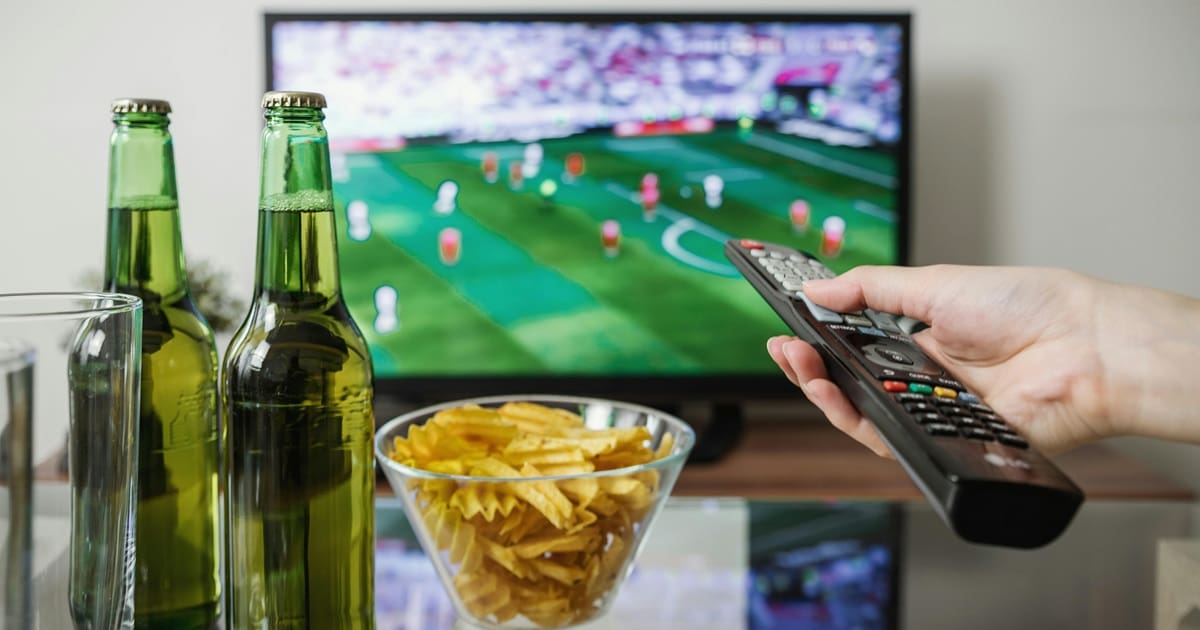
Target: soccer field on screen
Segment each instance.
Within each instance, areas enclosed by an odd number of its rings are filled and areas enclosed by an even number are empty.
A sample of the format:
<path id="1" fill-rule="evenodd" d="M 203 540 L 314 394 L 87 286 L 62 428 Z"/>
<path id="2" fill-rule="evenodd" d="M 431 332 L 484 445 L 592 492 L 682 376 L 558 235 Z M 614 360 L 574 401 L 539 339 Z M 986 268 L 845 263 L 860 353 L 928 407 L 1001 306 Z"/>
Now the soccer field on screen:
<path id="1" fill-rule="evenodd" d="M 841 252 L 824 260 L 837 272 L 861 264 L 893 263 L 896 259 L 895 158 L 881 151 L 831 146 L 769 131 L 725 129 L 706 134 L 621 137 L 600 133 L 539 141 L 544 155 L 539 170 L 515 189 L 509 179 L 510 163 L 525 159 L 525 144 L 515 142 L 409 146 L 400 151 L 347 153 L 336 159 L 334 173 L 341 271 L 346 302 L 371 346 L 378 376 L 488 375 L 531 376 L 755 374 L 775 371 L 765 352 L 765 339 L 787 329 L 722 254 L 726 238 L 752 238 L 783 243 L 818 254 L 823 220 L 841 216 L 846 226 Z M 641 189 L 645 174 L 655 173 L 660 197 L 652 215 L 644 212 Z M 448 227 L 458 231 L 458 259 L 444 259 L 438 239 Z M 799 198 L 812 208 L 807 230 L 794 227 L 788 209 Z M 620 226 L 619 250 L 609 256 L 600 237 L 606 220 Z M 480 165 L 488 151 L 498 158 L 498 180 L 488 182 Z M 565 159 L 574 152 L 583 156 L 583 174 L 573 178 L 565 172 Z M 723 181 L 718 199 L 704 190 L 703 179 L 714 174 Z M 457 197 L 439 202 L 439 188 L 447 179 L 457 184 Z"/>

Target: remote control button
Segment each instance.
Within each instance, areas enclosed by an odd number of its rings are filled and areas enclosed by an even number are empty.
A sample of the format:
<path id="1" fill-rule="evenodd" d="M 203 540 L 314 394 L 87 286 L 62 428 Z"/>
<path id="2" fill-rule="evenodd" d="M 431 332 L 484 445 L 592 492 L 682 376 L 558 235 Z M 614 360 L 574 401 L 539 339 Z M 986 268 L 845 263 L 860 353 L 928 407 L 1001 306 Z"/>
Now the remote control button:
<path id="1" fill-rule="evenodd" d="M 908 391 L 908 384 L 904 382 L 891 380 L 885 380 L 882 384 L 885 390 L 889 392 L 904 392 Z M 918 398 L 923 399 L 923 396 Z M 905 394 L 901 394 L 903 397 Z"/>
<path id="2" fill-rule="evenodd" d="M 976 411 L 974 415 L 978 418 L 985 421 L 997 421 L 1000 419 L 996 414 L 987 412 Z"/>
<path id="3" fill-rule="evenodd" d="M 739 244 L 744 248 L 750 250 L 760 250 L 764 248 L 763 243 L 752 239 L 740 239 Z"/>
<path id="4" fill-rule="evenodd" d="M 973 394 L 966 392 L 959 392 L 958 398 L 962 401 L 966 403 L 975 403 L 977 404 L 981 402 L 980 398 Z"/>
<path id="5" fill-rule="evenodd" d="M 998 432 L 1012 432 L 1012 429 L 1007 425 L 1001 422 L 994 421 L 990 421 L 985 423 L 991 430 Z"/>
<path id="6" fill-rule="evenodd" d="M 859 326 L 856 330 L 861 333 L 874 336 L 882 337 L 886 338 L 888 336 L 883 331 L 873 328 Z"/>
<path id="7" fill-rule="evenodd" d="M 909 391 L 916 393 L 925 394 L 932 394 L 932 386 L 921 383 L 909 383 Z"/>
<path id="8" fill-rule="evenodd" d="M 790 260 L 794 262 L 807 263 L 807 259 L 803 256 L 799 254 L 793 254 L 789 256 Z"/>
<path id="9" fill-rule="evenodd" d="M 913 415 L 918 423 L 922 424 L 937 423 L 944 423 L 944 421 L 939 414 L 930 412 L 924 412 Z"/>
<path id="10" fill-rule="evenodd" d="M 978 412 L 989 413 L 995 413 L 992 409 L 986 405 L 977 403 L 969 404 L 969 408 L 973 410 Z M 962 400 L 962 396 L 960 395 L 959 399 Z"/>
<path id="11" fill-rule="evenodd" d="M 864 313 L 866 317 L 870 319 L 876 327 L 893 334 L 903 334 L 903 332 L 896 323 L 894 318 L 891 315 L 868 309 Z"/>
<path id="12" fill-rule="evenodd" d="M 1019 436 L 1004 434 L 997 434 L 997 439 L 1002 443 L 1014 447 L 1022 449 L 1027 449 L 1029 446 L 1028 442 Z"/>
<path id="13" fill-rule="evenodd" d="M 875 348 L 875 353 L 887 360 L 893 363 L 904 365 L 913 365 L 913 361 L 902 353 L 892 350 L 884 348 Z M 847 321 L 849 321 L 849 317 L 847 315 Z"/>
<path id="14" fill-rule="evenodd" d="M 750 251 L 750 255 L 755 258 L 760 258 L 766 255 L 764 250 L 758 249 L 754 249 Z"/>
<path id="15" fill-rule="evenodd" d="M 973 416 L 970 411 L 961 407 L 946 404 L 943 400 L 935 399 L 942 413 L 949 415 Z"/>
<path id="16" fill-rule="evenodd" d="M 983 423 L 978 420 L 968 416 L 950 416 L 949 418 L 952 422 L 961 427 L 972 427 L 981 429 L 985 429 Z"/>
<path id="17" fill-rule="evenodd" d="M 996 438 L 989 432 L 981 428 L 969 427 L 965 427 L 960 430 L 965 438 L 982 441 L 995 441 Z"/>
<path id="18" fill-rule="evenodd" d="M 900 393 L 895 396 L 896 401 L 903 403 L 912 402 L 925 402 L 929 400 L 927 397 L 920 394 L 910 393 Z M 890 391 L 898 391 L 907 392 L 907 384 L 899 381 L 885 381 L 885 390 Z M 902 389 L 888 389 L 886 385 L 887 382 L 898 383 Z"/>
<path id="19" fill-rule="evenodd" d="M 944 387 L 938 386 L 934 386 L 934 395 L 941 398 L 953 399 L 957 399 L 957 393 L 955 390 Z"/>
<path id="20" fill-rule="evenodd" d="M 905 409 L 911 413 L 936 413 L 936 408 L 930 404 L 922 402 L 918 402 L 914 403 L 905 403 Z"/>
<path id="21" fill-rule="evenodd" d="M 779 260 L 783 260 L 787 258 L 787 255 L 781 252 L 777 251 L 770 251 L 769 254 L 772 259 Z"/>
<path id="22" fill-rule="evenodd" d="M 802 291 L 796 291 L 795 295 L 804 302 L 809 311 L 817 321 L 828 323 L 842 323 L 842 316 L 838 313 L 820 306 L 811 301 Z"/>
<path id="23" fill-rule="evenodd" d="M 867 327 L 871 327 L 873 324 L 870 320 L 865 317 L 848 314 L 844 316 L 844 318 L 846 323 L 850 325 Z"/>
<path id="24" fill-rule="evenodd" d="M 958 435 L 958 431 L 954 426 L 947 424 L 928 424 L 923 425 L 928 434 L 939 436 L 954 436 Z"/>

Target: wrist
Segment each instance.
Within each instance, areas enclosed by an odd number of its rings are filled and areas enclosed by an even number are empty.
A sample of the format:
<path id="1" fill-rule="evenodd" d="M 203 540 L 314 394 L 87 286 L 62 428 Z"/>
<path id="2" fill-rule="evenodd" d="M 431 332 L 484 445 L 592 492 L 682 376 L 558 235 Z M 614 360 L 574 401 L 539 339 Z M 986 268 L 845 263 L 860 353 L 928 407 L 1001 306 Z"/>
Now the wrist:
<path id="1" fill-rule="evenodd" d="M 1111 284 L 1098 290 L 1096 329 L 1109 424 L 1115 433 L 1200 443 L 1200 407 L 1197 403 L 1198 391 L 1191 374 L 1195 366 L 1200 364 L 1200 301 L 1158 290 L 1124 285 Z"/>

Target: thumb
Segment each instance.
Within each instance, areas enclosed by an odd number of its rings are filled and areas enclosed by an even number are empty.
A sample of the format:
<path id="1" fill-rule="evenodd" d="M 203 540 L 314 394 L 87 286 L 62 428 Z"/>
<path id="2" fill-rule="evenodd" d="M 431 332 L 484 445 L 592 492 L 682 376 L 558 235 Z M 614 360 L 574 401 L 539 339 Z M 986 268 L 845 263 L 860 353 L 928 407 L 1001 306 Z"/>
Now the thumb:
<path id="1" fill-rule="evenodd" d="M 868 308 L 883 312 L 902 315 L 927 323 L 932 304 L 932 287 L 937 286 L 934 277 L 936 273 L 932 267 L 911 268 L 890 266 L 859 266 L 835 278 L 805 281 L 803 288 L 806 295 L 819 305 L 841 312 L 855 311 Z"/>

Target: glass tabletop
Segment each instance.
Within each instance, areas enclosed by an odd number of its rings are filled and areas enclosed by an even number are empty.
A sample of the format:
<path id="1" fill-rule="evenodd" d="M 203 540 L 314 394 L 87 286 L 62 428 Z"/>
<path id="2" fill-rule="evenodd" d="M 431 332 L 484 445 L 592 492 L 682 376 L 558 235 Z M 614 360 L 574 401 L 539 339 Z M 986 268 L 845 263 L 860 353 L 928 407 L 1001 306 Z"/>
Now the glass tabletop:
<path id="1" fill-rule="evenodd" d="M 786 502 L 683 498 L 671 498 L 650 532 L 633 571 L 606 617 L 580 627 L 595 630 L 623 628 L 754 630 L 798 628 L 820 630 L 837 628 L 880 629 L 896 627 L 900 544 L 900 507 L 887 502 Z M 459 627 L 450 601 L 396 499 L 380 498 L 377 504 L 376 605 L 378 630 L 431 630 Z"/>

